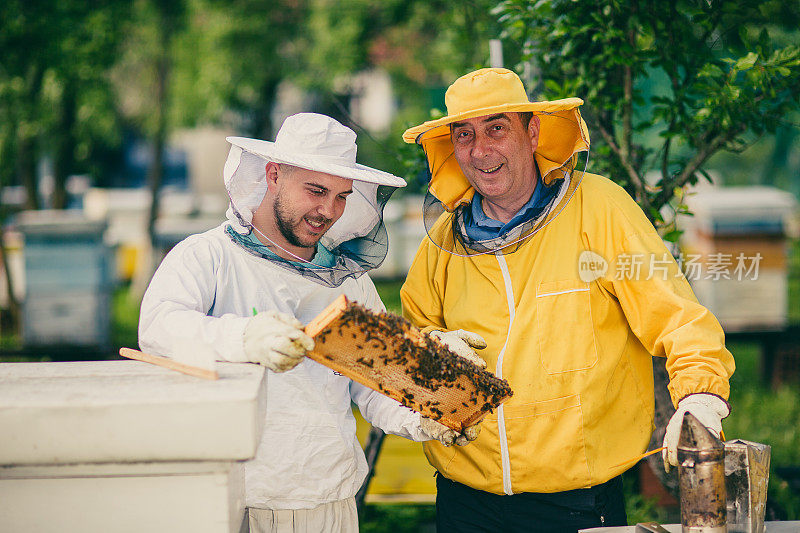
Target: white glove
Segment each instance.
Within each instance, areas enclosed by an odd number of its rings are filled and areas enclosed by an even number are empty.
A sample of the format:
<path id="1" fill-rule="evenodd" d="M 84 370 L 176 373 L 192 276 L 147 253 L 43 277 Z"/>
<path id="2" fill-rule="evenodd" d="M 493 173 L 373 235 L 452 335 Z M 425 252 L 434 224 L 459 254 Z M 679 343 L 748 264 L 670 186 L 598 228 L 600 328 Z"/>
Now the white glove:
<path id="1" fill-rule="evenodd" d="M 669 472 L 670 465 L 678 467 L 677 449 L 685 412 L 689 412 L 699 420 L 715 437 L 719 437 L 722 428 L 721 420 L 730 414 L 730 406 L 723 399 L 715 395 L 707 393 L 696 393 L 687 396 L 680 400 L 676 411 L 668 423 L 663 443 L 662 458 L 664 462 L 665 471 Z"/>
<path id="2" fill-rule="evenodd" d="M 251 318 L 245 328 L 243 339 L 246 362 L 259 363 L 276 372 L 283 372 L 291 369 L 300 363 L 308 351 L 314 348 L 314 340 L 304 332 L 302 324 L 295 318 L 290 315 L 271 310 L 257 314 Z"/>
<path id="3" fill-rule="evenodd" d="M 430 332 L 429 336 L 453 353 L 470 361 L 481 368 L 486 368 L 486 363 L 481 357 L 477 355 L 474 349 L 486 349 L 487 343 L 481 336 L 473 332 L 460 329 L 447 332 L 436 330 Z M 454 443 L 463 446 L 476 439 L 480 431 L 480 422 L 466 428 L 460 433 L 428 417 L 421 416 L 421 430 L 432 439 L 438 440 L 445 446 L 450 446 Z"/>
<path id="4" fill-rule="evenodd" d="M 460 433 L 428 417 L 420 416 L 421 430 L 431 439 L 437 440 L 447 447 L 451 446 L 454 443 L 460 446 L 463 446 L 476 439 L 480 432 L 480 421 L 473 425 L 466 428 Z"/>
<path id="5" fill-rule="evenodd" d="M 486 363 L 475 351 L 475 349 L 482 349 L 487 347 L 487 343 L 481 336 L 476 333 L 461 329 L 446 332 L 438 330 L 431 331 L 429 335 L 452 352 L 472 362 L 481 368 L 486 368 Z"/>

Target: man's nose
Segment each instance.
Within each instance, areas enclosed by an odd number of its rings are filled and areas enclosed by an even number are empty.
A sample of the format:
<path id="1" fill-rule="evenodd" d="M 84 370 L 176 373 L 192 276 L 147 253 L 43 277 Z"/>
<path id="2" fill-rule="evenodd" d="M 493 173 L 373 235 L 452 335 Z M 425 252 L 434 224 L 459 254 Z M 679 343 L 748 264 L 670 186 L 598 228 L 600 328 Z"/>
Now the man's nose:
<path id="1" fill-rule="evenodd" d="M 485 157 L 491 150 L 490 144 L 486 136 L 478 134 L 475 135 L 473 145 L 470 154 L 473 158 L 479 159 Z"/>
<path id="2" fill-rule="evenodd" d="M 317 213 L 322 216 L 328 219 L 332 219 L 335 211 L 335 203 L 336 199 L 334 195 L 328 195 L 317 205 Z"/>

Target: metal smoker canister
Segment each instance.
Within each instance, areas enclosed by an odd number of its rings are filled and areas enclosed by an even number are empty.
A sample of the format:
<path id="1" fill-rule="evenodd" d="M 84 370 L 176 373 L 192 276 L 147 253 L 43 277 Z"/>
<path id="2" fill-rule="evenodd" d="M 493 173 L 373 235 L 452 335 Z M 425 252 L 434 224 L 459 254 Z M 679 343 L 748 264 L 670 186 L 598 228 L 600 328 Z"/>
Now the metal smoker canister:
<path id="1" fill-rule="evenodd" d="M 727 499 L 727 518 L 729 533 L 765 533 L 765 518 L 770 462 L 771 447 L 768 445 L 737 439 L 724 443 Z"/>
<path id="2" fill-rule="evenodd" d="M 677 450 L 682 533 L 726 533 L 726 497 L 724 455 L 724 444 L 711 434 L 693 415 L 687 412 L 684 416 Z"/>

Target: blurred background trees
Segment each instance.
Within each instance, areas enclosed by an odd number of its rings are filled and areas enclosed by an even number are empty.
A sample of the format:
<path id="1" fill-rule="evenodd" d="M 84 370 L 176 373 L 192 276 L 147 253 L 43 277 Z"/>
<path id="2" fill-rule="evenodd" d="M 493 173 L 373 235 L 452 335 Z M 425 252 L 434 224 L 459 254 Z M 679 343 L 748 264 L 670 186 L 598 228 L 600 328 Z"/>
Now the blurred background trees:
<path id="1" fill-rule="evenodd" d="M 3 162 L 0 166 L 0 184 L 19 183 L 25 186 L 27 208 L 40 207 L 40 197 L 36 182 L 37 165 L 45 153 L 52 159 L 54 179 L 51 203 L 56 207 L 63 207 L 65 200 L 64 184 L 66 176 L 84 169 L 100 170 L 93 167 L 93 158 L 97 151 L 118 141 L 119 131 L 115 98 L 107 76 L 109 70 L 118 59 L 117 50 L 124 37 L 117 26 L 129 16 L 128 2 L 111 0 L 98 2 L 90 6 L 82 2 L 26 2 L 10 0 L 0 7 L 0 123 L 0 152 Z"/>
<path id="2" fill-rule="evenodd" d="M 216 0 L 108 0 L 90 5 L 71 1 L 24 2 L 11 0 L 0 5 L 0 155 L 0 183 L 25 186 L 25 207 L 40 208 L 45 195 L 47 207 L 65 207 L 64 180 L 69 174 L 88 174 L 95 185 L 107 185 L 117 169 L 122 143 L 132 135 L 146 140 L 153 151 L 149 182 L 157 186 L 165 142 L 175 128 L 225 124 L 245 135 L 266 138 L 274 137 L 273 112 L 280 83 L 291 83 L 307 94 L 309 106 L 347 121 L 349 100 L 355 90 L 353 74 L 377 68 L 387 71 L 397 103 L 397 125 L 391 134 L 442 104 L 442 87 L 459 74 L 485 63 L 488 39 L 501 31 L 496 18 L 489 12 L 493 2 L 404 1 L 242 0 L 223 2 Z M 37 177 L 42 160 L 53 167 L 55 191 L 39 191 Z M 394 168 L 403 163 L 391 152 Z M 381 154 L 381 146 L 373 146 L 370 151 Z M 388 133 L 375 140 L 383 143 Z M 401 144 L 393 139 L 394 151 Z"/>
<path id="3" fill-rule="evenodd" d="M 770 141 L 754 181 L 790 186 L 788 176 L 797 171 L 795 148 L 800 53 L 797 44 L 800 9 L 796 3 L 683 0 L 652 2 L 611 0 L 538 2 L 527 0 L 420 1 L 322 0 L 180 0 L 108 0 L 98 3 L 8 0 L 0 8 L 0 130 L 0 183 L 25 185 L 27 207 L 39 207 L 42 199 L 37 189 L 37 165 L 45 158 L 53 168 L 54 182 L 46 200 L 51 207 L 65 206 L 64 180 L 68 174 L 87 174 L 99 185 L 107 184 L 125 137 L 132 135 L 146 139 L 156 155 L 151 160 L 151 187 L 157 179 L 161 148 L 175 128 L 225 124 L 246 135 L 270 139 L 276 130 L 274 109 L 280 87 L 289 83 L 305 93 L 307 106 L 348 121 L 361 134 L 367 133 L 350 110 L 350 100 L 362 90 L 358 74 L 379 69 L 389 76 L 393 98 L 393 123 L 384 131 L 371 131 L 363 145 L 365 161 L 408 175 L 412 152 L 399 141 L 398 132 L 442 110 L 444 88 L 465 71 L 488 65 L 489 39 L 502 38 L 506 66 L 523 74 L 534 98 L 581 96 L 593 139 L 591 169 L 620 181 L 655 221 L 677 187 L 693 182 L 718 151 L 741 152 L 756 141 Z"/>
<path id="4" fill-rule="evenodd" d="M 585 100 L 584 115 L 593 136 L 594 170 L 623 184 L 654 222 L 663 222 L 662 209 L 684 185 L 695 183 L 710 158 L 722 150 L 740 153 L 759 138 L 796 123 L 800 91 L 800 48 L 797 44 L 800 5 L 774 1 L 709 2 L 700 0 L 677 0 L 666 2 L 628 0 L 531 2 L 526 0 L 505 0 L 494 9 L 503 24 L 505 36 L 526 51 L 523 60 L 531 62 L 537 91 L 549 99 L 578 95 Z M 775 151 L 785 150 L 780 143 Z"/>

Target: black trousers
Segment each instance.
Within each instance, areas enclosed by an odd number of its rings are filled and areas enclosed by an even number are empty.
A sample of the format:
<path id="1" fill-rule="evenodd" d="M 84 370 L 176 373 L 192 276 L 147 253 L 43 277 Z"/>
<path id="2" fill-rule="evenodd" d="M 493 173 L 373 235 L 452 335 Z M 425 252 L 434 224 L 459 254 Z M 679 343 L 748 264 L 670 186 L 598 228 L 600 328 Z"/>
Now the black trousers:
<path id="1" fill-rule="evenodd" d="M 474 489 L 460 483 L 452 481 L 437 473 L 436 477 L 437 491 L 436 505 L 437 529 L 439 533 L 461 532 L 470 533 L 483 532 L 487 533 L 502 532 L 575 533 L 580 529 L 597 527 L 626 526 L 627 520 L 624 503 L 621 475 L 605 483 L 590 488 L 554 493 L 523 493 L 511 495 L 498 495 Z"/>

